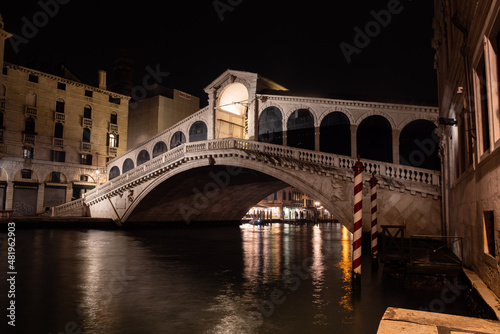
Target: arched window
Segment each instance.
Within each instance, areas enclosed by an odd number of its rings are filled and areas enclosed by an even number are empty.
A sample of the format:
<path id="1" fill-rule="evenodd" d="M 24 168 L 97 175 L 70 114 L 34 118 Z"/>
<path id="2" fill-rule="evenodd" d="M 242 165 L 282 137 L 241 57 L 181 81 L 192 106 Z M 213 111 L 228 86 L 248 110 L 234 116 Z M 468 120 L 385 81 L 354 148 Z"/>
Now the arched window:
<path id="1" fill-rule="evenodd" d="M 108 147 L 119 147 L 119 135 L 115 133 L 108 133 L 107 136 L 107 143 L 106 143 Z"/>
<path id="2" fill-rule="evenodd" d="M 85 128 L 83 129 L 82 142 L 86 143 L 90 143 L 91 137 L 91 130 L 87 128 Z"/>
<path id="3" fill-rule="evenodd" d="M 207 139 L 207 132 L 208 132 L 206 124 L 202 121 L 196 121 L 191 127 L 189 131 L 189 142 L 193 142 L 205 140 Z"/>
<path id="4" fill-rule="evenodd" d="M 160 141 L 156 143 L 153 149 L 153 158 L 154 158 L 166 152 L 167 152 L 167 145 L 162 141 Z"/>
<path id="5" fill-rule="evenodd" d="M 120 171 L 118 167 L 117 166 L 113 166 L 110 170 L 108 179 L 111 180 L 119 176 L 120 175 Z"/>
<path id="6" fill-rule="evenodd" d="M 267 107 L 261 114 L 259 118 L 258 131 L 258 141 L 263 142 L 282 145 L 283 143 L 283 136 L 282 115 L 281 111 L 276 107 Z"/>
<path id="7" fill-rule="evenodd" d="M 143 150 L 141 151 L 140 151 L 137 157 L 137 161 L 136 165 L 138 166 L 150 160 L 150 156 L 148 152 L 149 151 Z"/>
<path id="8" fill-rule="evenodd" d="M 91 119 L 92 117 L 92 109 L 90 105 L 86 105 L 84 108 L 84 112 L 83 117 L 87 119 Z"/>
<path id="9" fill-rule="evenodd" d="M 351 138 L 350 123 L 348 118 L 343 112 L 331 112 L 322 121 L 320 125 L 320 151 L 330 153 L 348 156 L 351 156 Z"/>
<path id="10" fill-rule="evenodd" d="M 37 105 L 37 94 L 31 91 L 27 93 L 26 100 L 26 105 L 30 107 L 36 107 Z"/>
<path id="11" fill-rule="evenodd" d="M 399 140 L 399 144 L 400 164 L 405 165 L 436 170 L 440 170 L 440 161 L 438 153 L 439 147 L 439 138 L 435 133 L 436 125 L 430 121 L 426 120 L 415 120 L 406 125 L 401 132 Z"/>
<path id="12" fill-rule="evenodd" d="M 112 112 L 110 115 L 110 122 L 111 124 L 115 124 L 116 126 L 117 122 L 117 114 L 116 112 Z"/>
<path id="13" fill-rule="evenodd" d="M 134 163 L 132 159 L 128 158 L 124 161 L 122 168 L 123 173 L 125 173 L 134 168 Z"/>
<path id="14" fill-rule="evenodd" d="M 186 138 L 183 132 L 179 131 L 178 131 L 172 136 L 170 144 L 170 149 L 172 149 L 186 142 Z"/>
<path id="15" fill-rule="evenodd" d="M 359 124 L 357 131 L 357 154 L 362 158 L 386 162 L 393 162 L 392 130 L 390 123 L 385 117 L 378 115 L 374 115 L 366 118 Z"/>
<path id="16" fill-rule="evenodd" d="M 314 119 L 311 113 L 308 109 L 298 109 L 292 113 L 288 119 L 287 124 L 287 145 L 293 147 L 314 150 L 315 146 L 315 142 Z"/>
<path id="17" fill-rule="evenodd" d="M 58 122 L 58 123 L 55 124 L 54 131 L 54 138 L 63 138 L 63 124 Z"/>
<path id="18" fill-rule="evenodd" d="M 27 134 L 35 134 L 35 122 L 34 118 L 30 117 L 25 120 L 25 128 L 24 132 Z"/>
<path id="19" fill-rule="evenodd" d="M 56 100 L 56 112 L 60 113 L 64 113 L 65 109 L 65 103 L 63 99 L 60 98 Z"/>

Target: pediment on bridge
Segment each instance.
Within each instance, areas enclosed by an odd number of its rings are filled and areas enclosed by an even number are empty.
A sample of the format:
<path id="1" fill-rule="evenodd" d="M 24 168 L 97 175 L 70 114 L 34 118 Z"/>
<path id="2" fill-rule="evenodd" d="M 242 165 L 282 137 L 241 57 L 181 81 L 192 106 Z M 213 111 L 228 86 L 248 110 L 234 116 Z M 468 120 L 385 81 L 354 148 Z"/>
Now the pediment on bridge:
<path id="1" fill-rule="evenodd" d="M 281 85 L 267 78 L 263 77 L 256 73 L 250 72 L 228 69 L 224 72 L 204 88 L 205 92 L 210 95 L 215 91 L 215 96 L 218 96 L 223 90 L 227 86 L 234 83 L 240 83 L 246 86 L 249 92 L 249 95 L 254 95 L 263 90 L 283 91 L 287 91 L 287 89 Z"/>

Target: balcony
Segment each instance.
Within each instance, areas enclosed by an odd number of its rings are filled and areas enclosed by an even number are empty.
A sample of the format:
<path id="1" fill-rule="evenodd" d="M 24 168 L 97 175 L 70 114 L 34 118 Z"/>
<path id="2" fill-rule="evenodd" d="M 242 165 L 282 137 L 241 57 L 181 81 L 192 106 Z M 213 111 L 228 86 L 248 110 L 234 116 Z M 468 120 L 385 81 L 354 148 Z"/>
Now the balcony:
<path id="1" fill-rule="evenodd" d="M 64 139 L 58 138 L 53 138 L 53 146 L 56 147 L 61 147 L 61 149 L 64 145 Z"/>
<path id="2" fill-rule="evenodd" d="M 23 136 L 23 143 L 26 144 L 35 145 L 36 134 L 30 134 L 24 133 Z"/>
<path id="3" fill-rule="evenodd" d="M 56 112 L 58 111 L 54 112 L 54 119 L 55 121 L 64 122 L 65 120 L 65 114 L 60 112 Z"/>
<path id="4" fill-rule="evenodd" d="M 114 124 L 110 123 L 109 126 L 109 132 L 112 133 L 118 133 L 119 129 L 118 125 L 116 124 Z"/>
<path id="5" fill-rule="evenodd" d="M 116 156 L 117 154 L 117 150 L 119 150 L 115 147 L 108 147 L 108 155 L 112 156 Z"/>
<path id="6" fill-rule="evenodd" d="M 91 152 L 91 147 L 92 149 L 91 143 L 83 142 L 81 142 L 81 151 L 84 152 Z"/>
<path id="7" fill-rule="evenodd" d="M 82 125 L 83 127 L 92 128 L 92 119 L 86 118 L 82 118 Z"/>
<path id="8" fill-rule="evenodd" d="M 26 105 L 25 106 L 25 115 L 29 117 L 30 116 L 31 116 L 36 118 L 37 114 L 37 109 L 38 108 Z"/>

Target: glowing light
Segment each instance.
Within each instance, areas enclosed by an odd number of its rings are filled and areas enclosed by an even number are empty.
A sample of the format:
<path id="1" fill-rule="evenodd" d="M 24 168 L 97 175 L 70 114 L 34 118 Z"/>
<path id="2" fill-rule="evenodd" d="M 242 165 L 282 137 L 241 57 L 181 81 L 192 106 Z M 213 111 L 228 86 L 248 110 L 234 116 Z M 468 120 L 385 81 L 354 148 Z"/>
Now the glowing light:
<path id="1" fill-rule="evenodd" d="M 244 85 L 240 83 L 235 83 L 228 86 L 223 92 L 219 100 L 219 109 L 238 115 L 242 115 L 244 114 L 248 104 L 248 91 Z"/>

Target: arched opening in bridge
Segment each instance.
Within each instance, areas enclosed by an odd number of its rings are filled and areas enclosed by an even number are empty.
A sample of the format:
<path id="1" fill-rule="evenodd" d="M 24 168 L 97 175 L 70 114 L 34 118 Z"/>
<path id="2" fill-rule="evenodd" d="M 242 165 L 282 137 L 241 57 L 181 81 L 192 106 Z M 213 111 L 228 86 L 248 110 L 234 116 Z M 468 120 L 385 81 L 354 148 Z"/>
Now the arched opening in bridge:
<path id="1" fill-rule="evenodd" d="M 138 166 L 150 160 L 150 156 L 148 151 L 144 150 L 141 150 L 138 155 L 137 157 L 137 161 L 136 165 Z"/>
<path id="2" fill-rule="evenodd" d="M 350 122 L 347 116 L 341 112 L 336 111 L 331 113 L 330 113 L 321 121 L 320 128 L 320 151 L 347 156 L 351 156 L 351 137 Z"/>
<path id="3" fill-rule="evenodd" d="M 273 106 L 267 108 L 263 110 L 259 118 L 258 129 L 258 141 L 263 142 L 274 144 L 283 145 L 283 137 L 282 114 L 279 108 Z"/>
<path id="4" fill-rule="evenodd" d="M 399 144 L 400 164 L 422 168 L 437 170 L 440 170 L 440 161 L 438 153 L 439 147 L 439 138 L 435 133 L 436 125 L 430 121 L 426 120 L 415 120 L 406 125 L 401 132 L 399 140 Z"/>
<path id="5" fill-rule="evenodd" d="M 207 136 L 208 130 L 206 124 L 202 121 L 197 121 L 191 125 L 189 132 L 189 142 L 193 142 L 207 140 Z"/>
<path id="6" fill-rule="evenodd" d="M 117 166 L 113 166 L 110 170 L 108 178 L 108 180 L 111 180 L 119 176 L 120 176 L 120 171 L 118 167 Z"/>
<path id="7" fill-rule="evenodd" d="M 385 162 L 393 162 L 392 128 L 390 122 L 385 117 L 378 115 L 372 115 L 363 120 L 358 127 L 357 132 L 357 153 L 361 158 Z"/>
<path id="8" fill-rule="evenodd" d="M 287 145 L 293 147 L 305 149 L 314 150 L 315 148 L 315 138 L 314 119 L 312 113 L 307 109 L 298 109 L 293 112 L 288 119 L 287 124 Z"/>
<path id="9" fill-rule="evenodd" d="M 241 83 L 234 83 L 227 86 L 222 92 L 217 102 L 216 115 L 216 138 L 230 138 L 228 137 L 247 139 L 248 137 L 248 98 L 249 96 L 247 88 Z"/>
<path id="10" fill-rule="evenodd" d="M 167 145 L 162 141 L 158 141 L 153 148 L 153 153 L 152 151 L 153 158 L 154 158 L 168 151 Z"/>
<path id="11" fill-rule="evenodd" d="M 122 171 L 124 173 L 125 173 L 131 170 L 135 167 L 134 164 L 133 160 L 129 158 L 128 158 L 123 162 Z"/>
<path id="12" fill-rule="evenodd" d="M 346 217 L 345 212 L 351 212 L 352 204 L 345 202 L 333 203 L 328 194 L 314 188 L 306 179 L 281 173 L 274 168 L 265 165 L 263 171 L 255 164 L 256 169 L 220 164 L 214 164 L 186 169 L 173 174 L 169 173 L 159 178 L 147 187 L 147 191 L 140 194 L 122 217 L 122 222 L 165 222 L 189 224 L 196 222 L 239 222 L 251 208 L 267 196 L 273 204 L 281 199 L 287 210 L 280 212 L 278 216 L 296 219 L 312 219 L 321 206 L 330 213 L 330 217 L 339 221 L 350 229 L 352 222 Z M 283 188 L 292 186 L 289 191 Z"/>
<path id="13" fill-rule="evenodd" d="M 182 144 L 186 143 L 186 138 L 183 132 L 179 131 L 178 131 L 173 134 L 173 135 L 170 142 L 170 149 L 172 149 Z"/>

